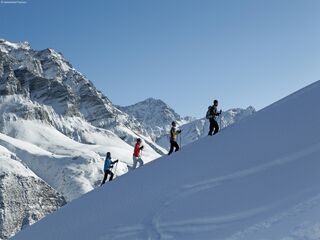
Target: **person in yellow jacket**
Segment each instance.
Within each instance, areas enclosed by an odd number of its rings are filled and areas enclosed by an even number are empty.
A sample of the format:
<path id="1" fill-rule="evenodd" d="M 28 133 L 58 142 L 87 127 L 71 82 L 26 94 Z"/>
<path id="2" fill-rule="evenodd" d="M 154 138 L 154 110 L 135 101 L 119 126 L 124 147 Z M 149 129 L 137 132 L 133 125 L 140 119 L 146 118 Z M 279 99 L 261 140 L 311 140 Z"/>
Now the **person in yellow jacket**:
<path id="1" fill-rule="evenodd" d="M 181 130 L 176 130 L 176 124 L 173 120 L 172 125 L 172 127 L 170 131 L 170 149 L 168 155 L 170 155 L 174 150 L 175 148 L 175 152 L 179 151 L 179 146 L 176 140 L 177 140 L 177 135 L 181 133 Z"/>

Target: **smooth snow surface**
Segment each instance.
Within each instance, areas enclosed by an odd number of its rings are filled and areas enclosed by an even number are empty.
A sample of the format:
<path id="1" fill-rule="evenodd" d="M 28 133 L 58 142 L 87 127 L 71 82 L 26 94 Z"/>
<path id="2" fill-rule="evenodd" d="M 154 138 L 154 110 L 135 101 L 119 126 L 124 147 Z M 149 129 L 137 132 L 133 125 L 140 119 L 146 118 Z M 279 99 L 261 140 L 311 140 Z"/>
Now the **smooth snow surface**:
<path id="1" fill-rule="evenodd" d="M 15 153 L 32 171 L 65 196 L 68 202 L 92 190 L 100 184 L 103 177 L 103 172 L 104 158 L 107 151 L 111 152 L 113 157 L 120 160 L 115 170 L 116 176 L 120 176 L 128 171 L 127 164 L 132 166 L 132 158 L 133 148 L 114 135 L 114 134 L 104 139 L 103 145 L 89 144 L 85 144 L 79 143 L 67 137 L 52 127 L 36 121 L 20 120 L 11 124 L 10 132 L 14 132 L 15 138 L 0 133 L 0 144 Z M 142 159 L 146 162 L 152 161 L 154 157 L 150 148 L 147 148 Z"/>
<path id="2" fill-rule="evenodd" d="M 16 155 L 9 151 L 9 150 L 2 146 L 0 146 L 0 175 L 8 174 L 12 174 L 27 177 L 32 177 L 37 178 L 37 176 L 25 166 L 17 159 Z"/>
<path id="3" fill-rule="evenodd" d="M 226 128 L 214 137 L 207 137 L 185 147 L 182 151 L 150 163 L 142 168 L 127 174 L 104 186 L 79 198 L 37 223 L 19 233 L 14 239 L 19 240 L 31 239 L 36 240 L 100 240 L 115 239 L 119 240 L 138 239 L 169 239 L 194 240 L 209 239 L 220 240 L 309 240 L 320 239 L 320 112 L 313 107 L 319 102 L 320 90 L 320 82 L 317 82 L 262 110 L 238 123 Z"/>

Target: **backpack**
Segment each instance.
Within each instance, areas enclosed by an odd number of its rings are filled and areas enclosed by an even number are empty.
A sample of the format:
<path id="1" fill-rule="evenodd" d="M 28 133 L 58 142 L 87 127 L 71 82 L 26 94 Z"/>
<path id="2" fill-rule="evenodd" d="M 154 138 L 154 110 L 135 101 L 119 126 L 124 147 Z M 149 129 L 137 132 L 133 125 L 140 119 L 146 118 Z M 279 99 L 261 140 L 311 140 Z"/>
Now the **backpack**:
<path id="1" fill-rule="evenodd" d="M 211 110 L 211 106 L 209 106 L 207 111 L 206 114 L 206 119 L 210 119 L 212 117 Z"/>

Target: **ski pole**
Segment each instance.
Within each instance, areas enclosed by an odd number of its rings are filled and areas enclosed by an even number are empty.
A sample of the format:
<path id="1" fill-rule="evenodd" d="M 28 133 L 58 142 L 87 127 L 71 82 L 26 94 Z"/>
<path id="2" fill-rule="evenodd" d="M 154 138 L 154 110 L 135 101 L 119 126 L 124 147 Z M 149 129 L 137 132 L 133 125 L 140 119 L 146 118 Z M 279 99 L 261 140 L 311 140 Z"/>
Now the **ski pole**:
<path id="1" fill-rule="evenodd" d="M 181 145 L 182 139 L 182 131 L 181 129 L 180 136 L 180 150 L 182 150 L 182 143 Z"/>
<path id="2" fill-rule="evenodd" d="M 222 110 L 220 110 L 220 129 L 222 129 L 222 124 L 221 126 L 222 118 Z"/>
<path id="3" fill-rule="evenodd" d="M 115 165 L 114 172 L 115 177 L 117 177 L 116 171 L 117 173 L 117 169 L 118 161 Z M 117 160 L 119 161 L 118 158 Z"/>

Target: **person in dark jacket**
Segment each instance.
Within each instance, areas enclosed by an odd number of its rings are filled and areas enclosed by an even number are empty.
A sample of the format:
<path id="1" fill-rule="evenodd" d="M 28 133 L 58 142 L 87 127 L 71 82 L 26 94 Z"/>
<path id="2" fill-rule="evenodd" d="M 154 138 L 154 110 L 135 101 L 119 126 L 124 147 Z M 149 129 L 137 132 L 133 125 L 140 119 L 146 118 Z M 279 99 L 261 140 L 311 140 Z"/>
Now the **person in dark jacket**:
<path id="1" fill-rule="evenodd" d="M 133 159 L 133 164 L 132 169 L 136 169 L 137 168 L 137 164 L 139 163 L 139 167 L 143 166 L 143 164 L 144 164 L 142 159 L 141 158 L 141 151 L 143 150 L 144 146 L 141 146 L 142 141 L 141 140 L 140 138 L 137 138 L 136 143 L 134 148 Z"/>
<path id="2" fill-rule="evenodd" d="M 208 135 L 211 136 L 219 132 L 219 126 L 215 118 L 221 114 L 221 109 L 219 113 L 217 109 L 218 105 L 218 100 L 214 100 L 213 105 L 208 108 L 207 116 L 206 116 L 209 120 L 210 124 L 209 131 Z"/>
<path id="3" fill-rule="evenodd" d="M 118 162 L 119 160 L 112 161 L 111 154 L 112 153 L 108 152 L 107 153 L 104 165 L 104 178 L 101 184 L 101 186 L 105 183 L 108 177 L 109 174 L 110 176 L 109 181 L 112 181 L 114 176 L 113 172 L 110 170 L 112 169 L 114 164 Z"/>
<path id="4" fill-rule="evenodd" d="M 172 127 L 170 131 L 170 149 L 168 155 L 170 155 L 174 150 L 175 148 L 175 152 L 179 151 L 180 148 L 176 140 L 177 140 L 177 135 L 181 133 L 181 130 L 176 130 L 176 124 L 173 120 L 172 125 Z"/>

